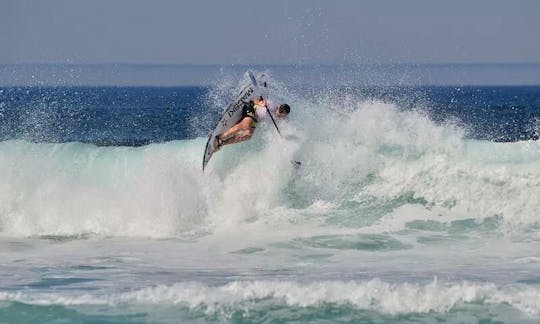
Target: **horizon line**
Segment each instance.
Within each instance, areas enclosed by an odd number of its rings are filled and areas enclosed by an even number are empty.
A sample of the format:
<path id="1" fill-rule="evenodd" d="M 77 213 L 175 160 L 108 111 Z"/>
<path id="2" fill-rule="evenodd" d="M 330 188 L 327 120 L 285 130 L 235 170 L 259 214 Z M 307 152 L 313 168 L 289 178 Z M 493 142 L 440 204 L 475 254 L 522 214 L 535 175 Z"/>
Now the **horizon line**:
<path id="1" fill-rule="evenodd" d="M 17 63 L 0 63 L 0 66 L 151 66 L 160 67 L 160 66 L 179 67 L 262 67 L 266 66 L 271 67 L 289 67 L 293 66 L 304 67 L 344 66 L 431 66 L 461 66 L 482 65 L 486 66 L 503 65 L 512 65 L 516 66 L 523 65 L 540 65 L 540 62 L 454 62 L 414 63 L 407 62 L 395 63 L 121 63 L 117 62 L 103 63 L 97 63 L 45 62 L 28 63 L 27 62 Z"/>

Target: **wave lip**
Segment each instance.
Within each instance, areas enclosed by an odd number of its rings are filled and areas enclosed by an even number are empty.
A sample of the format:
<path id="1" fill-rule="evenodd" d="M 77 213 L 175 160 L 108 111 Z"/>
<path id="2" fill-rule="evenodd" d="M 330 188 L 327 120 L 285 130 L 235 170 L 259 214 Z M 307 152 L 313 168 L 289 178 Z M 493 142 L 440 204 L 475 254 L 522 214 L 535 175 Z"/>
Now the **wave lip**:
<path id="1" fill-rule="evenodd" d="M 274 303 L 294 307 L 349 306 L 359 310 L 369 310 L 393 315 L 412 313 L 443 313 L 472 304 L 488 306 L 499 305 L 508 305 L 529 317 L 535 318 L 540 317 L 540 289 L 525 285 L 499 286 L 489 283 L 482 284 L 469 282 L 440 284 L 436 279 L 432 282 L 424 285 L 407 283 L 394 284 L 375 279 L 368 281 L 328 281 L 309 283 L 302 283 L 291 281 L 236 281 L 220 286 L 211 286 L 197 282 L 179 283 L 172 285 L 161 285 L 123 293 L 100 296 L 87 294 L 78 296 L 38 293 L 0 292 L 0 301 L 15 302 L 42 306 L 57 305 L 67 306 L 96 305 L 116 306 L 124 304 L 155 305 L 181 305 L 194 309 L 202 307 L 208 312 L 215 312 L 223 309 L 252 307 L 256 307 L 257 303 L 270 300 Z"/>

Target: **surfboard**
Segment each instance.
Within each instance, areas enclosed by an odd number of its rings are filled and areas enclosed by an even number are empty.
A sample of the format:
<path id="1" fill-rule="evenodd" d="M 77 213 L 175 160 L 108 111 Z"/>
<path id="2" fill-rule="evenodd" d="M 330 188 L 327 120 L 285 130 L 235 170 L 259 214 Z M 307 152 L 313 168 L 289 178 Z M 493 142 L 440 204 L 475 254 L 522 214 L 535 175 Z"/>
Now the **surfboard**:
<path id="1" fill-rule="evenodd" d="M 250 83 L 241 89 L 233 102 L 225 109 L 219 122 L 209 136 L 206 144 L 203 158 L 202 169 L 204 171 L 209 161 L 214 153 L 214 146 L 213 144 L 216 136 L 226 131 L 240 121 L 242 114 L 242 109 L 245 103 L 249 102 L 251 100 L 257 95 L 261 95 L 259 84 L 265 88 L 266 83 L 262 81 L 264 77 L 263 73 L 256 78 L 251 72 L 248 72 Z"/>

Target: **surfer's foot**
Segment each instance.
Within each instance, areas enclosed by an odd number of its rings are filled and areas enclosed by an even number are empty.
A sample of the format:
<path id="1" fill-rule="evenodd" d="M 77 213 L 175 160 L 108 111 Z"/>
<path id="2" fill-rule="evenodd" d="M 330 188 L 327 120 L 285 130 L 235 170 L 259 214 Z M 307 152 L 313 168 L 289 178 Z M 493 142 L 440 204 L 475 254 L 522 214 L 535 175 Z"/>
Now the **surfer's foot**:
<path id="1" fill-rule="evenodd" d="M 218 150 L 223 146 L 223 142 L 220 137 L 220 135 L 219 135 L 215 137 L 213 145 L 214 152 L 220 151 Z"/>

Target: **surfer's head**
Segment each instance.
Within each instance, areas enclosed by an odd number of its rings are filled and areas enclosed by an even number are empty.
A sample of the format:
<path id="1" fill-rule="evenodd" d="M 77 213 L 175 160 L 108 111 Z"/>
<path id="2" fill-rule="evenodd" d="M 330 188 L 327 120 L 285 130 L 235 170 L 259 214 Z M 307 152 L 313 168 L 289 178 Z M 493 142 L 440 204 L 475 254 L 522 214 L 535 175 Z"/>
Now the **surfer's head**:
<path id="1" fill-rule="evenodd" d="M 290 112 L 290 106 L 287 104 L 281 104 L 276 111 L 276 116 L 280 118 L 283 118 L 288 116 Z"/>

